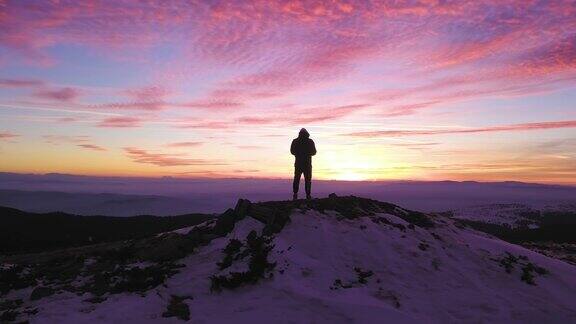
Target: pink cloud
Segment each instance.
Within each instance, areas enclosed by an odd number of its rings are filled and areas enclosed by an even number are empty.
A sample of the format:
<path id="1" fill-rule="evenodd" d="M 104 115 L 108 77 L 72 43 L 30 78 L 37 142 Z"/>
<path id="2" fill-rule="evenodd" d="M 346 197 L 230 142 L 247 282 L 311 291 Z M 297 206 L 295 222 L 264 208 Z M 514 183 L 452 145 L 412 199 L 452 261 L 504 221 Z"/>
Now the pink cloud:
<path id="1" fill-rule="evenodd" d="M 430 148 L 434 146 L 440 145 L 442 143 L 432 142 L 423 142 L 421 143 L 394 143 L 390 145 L 394 146 L 401 147 L 409 149 L 418 150 L 425 150 Z"/>
<path id="2" fill-rule="evenodd" d="M 92 144 L 78 144 L 77 146 L 79 147 L 88 149 L 96 151 L 106 151 L 106 149 L 100 146 Z"/>
<path id="3" fill-rule="evenodd" d="M 165 65 L 192 64 L 197 71 L 212 71 L 216 67 L 238 67 L 242 73 L 222 76 L 206 96 L 180 104 L 167 102 L 174 84 L 152 86 L 127 90 L 122 93 L 131 97 L 131 101 L 92 106 L 98 108 L 153 110 L 173 108 L 190 108 L 222 110 L 249 106 L 249 101 L 279 98 L 300 90 L 312 91 L 329 85 L 356 72 L 359 65 L 377 59 L 389 64 L 407 65 L 416 75 L 430 67 L 459 68 L 480 62 L 499 72 L 493 74 L 496 81 L 504 72 L 526 80 L 538 70 L 538 74 L 570 72 L 573 68 L 573 36 L 562 31 L 574 29 L 575 23 L 568 17 L 575 11 L 568 0 L 553 3 L 515 2 L 513 6 L 505 3 L 465 1 L 446 3 L 379 1 L 350 2 L 346 1 L 319 2 L 315 1 L 261 1 L 226 3 L 183 2 L 167 6 L 153 2 L 146 3 L 123 1 L 118 3 L 101 3 L 94 5 L 73 2 L 36 4 L 33 8 L 14 2 L 7 4 L 1 22 L 4 28 L 0 35 L 0 45 L 19 51 L 47 55 L 48 49 L 57 44 L 68 44 L 86 46 L 114 59 L 131 61 L 118 53 L 125 50 L 144 55 L 160 44 L 169 43 L 185 53 Z M 59 90 L 39 93 L 43 97 L 61 101 L 70 100 L 73 94 Z M 399 109 L 399 114 L 416 113 L 419 109 Z M 548 47 L 539 54 L 533 49 Z M 199 77 L 191 72 L 189 79 Z M 510 39 L 517 40 L 512 47 Z M 433 101 L 424 97 L 421 101 Z"/>
<path id="4" fill-rule="evenodd" d="M 255 73 L 245 74 L 220 83 L 220 87 L 227 90 L 234 89 L 236 97 L 246 100 L 253 100 L 266 99 L 283 96 L 295 91 L 305 89 L 311 90 L 315 87 L 320 87 L 325 83 L 329 83 L 353 70 L 353 66 L 362 59 L 374 54 L 381 49 L 377 46 L 373 46 L 353 42 L 348 39 L 344 39 L 340 42 L 321 44 L 324 46 L 310 46 L 299 52 L 294 53 L 295 58 L 288 64 L 281 62 L 272 65 L 267 69 Z"/>
<path id="5" fill-rule="evenodd" d="M 129 110 L 158 111 L 173 108 L 190 108 L 202 110 L 227 110 L 241 108 L 245 104 L 239 102 L 215 100 L 203 101 L 196 101 L 177 103 L 171 103 L 161 100 L 158 101 L 144 101 L 109 103 L 105 104 L 91 105 L 91 109 L 106 109 Z"/>
<path id="6" fill-rule="evenodd" d="M 3 27 L 0 31 L 0 45 L 12 51 L 14 57 L 29 63 L 39 65 L 53 64 L 54 60 L 48 53 L 47 49 L 56 44 L 62 43 L 88 46 L 93 48 L 106 49 L 103 53 L 111 56 L 123 49 L 130 47 L 151 47 L 162 40 L 164 31 L 187 21 L 179 18 L 184 12 L 174 8 L 169 8 L 163 5 L 150 3 L 146 5 L 124 1 L 120 3 L 109 3 L 103 2 L 96 4 L 69 2 L 46 2 L 32 4 L 10 3 L 3 6 L 3 14 L 0 21 Z"/>
<path id="7" fill-rule="evenodd" d="M 345 134 L 344 135 L 356 137 L 396 137 L 411 136 L 434 135 L 459 134 L 467 134 L 480 133 L 497 132 L 522 131 L 556 129 L 569 128 L 576 128 L 576 120 L 569 120 L 565 121 L 545 122 L 527 123 L 499 126 L 495 126 L 478 128 L 454 129 L 415 130 L 394 130 L 378 131 L 356 132 Z"/>
<path id="8" fill-rule="evenodd" d="M 34 96 L 40 98 L 53 100 L 58 101 L 68 102 L 73 100 L 79 97 L 82 93 L 78 89 L 69 87 L 57 89 L 52 90 L 50 89 L 40 89 L 34 92 Z"/>
<path id="9" fill-rule="evenodd" d="M 388 117 L 394 117 L 413 114 L 423 109 L 435 106 L 439 104 L 448 102 L 448 100 L 443 101 L 439 100 L 434 100 L 432 101 L 428 101 L 409 104 L 406 104 L 393 106 L 382 113 L 380 115 Z"/>
<path id="10" fill-rule="evenodd" d="M 371 106 L 368 104 L 352 104 L 348 105 L 333 107 L 329 107 L 313 109 L 302 111 L 297 114 L 290 119 L 289 123 L 293 125 L 302 124 L 318 123 L 325 121 L 339 119 L 366 108 Z"/>
<path id="11" fill-rule="evenodd" d="M 0 140 L 11 140 L 20 136 L 20 135 L 14 133 L 3 131 L 5 132 L 0 132 Z"/>
<path id="12" fill-rule="evenodd" d="M 233 125 L 234 127 L 233 123 L 228 122 L 214 121 L 199 121 L 201 122 L 188 123 L 181 126 L 177 126 L 180 128 L 203 129 L 226 129 L 231 128 Z"/>
<path id="13" fill-rule="evenodd" d="M 260 117 L 246 116 L 235 119 L 236 123 L 252 125 L 278 124 L 281 125 L 293 125 L 317 123 L 326 121 L 335 120 L 345 117 L 372 106 L 369 104 L 363 103 L 361 104 L 354 104 L 332 107 L 328 106 L 324 106 L 309 108 L 297 108 L 272 115 L 268 115 L 265 117 Z"/>
<path id="14" fill-rule="evenodd" d="M 145 87 L 133 89 L 129 89 L 122 92 L 131 97 L 138 102 L 157 102 L 162 100 L 172 94 L 173 92 L 161 86 L 148 86 L 150 87 Z"/>
<path id="15" fill-rule="evenodd" d="M 169 147 L 173 147 L 177 148 L 184 147 L 195 147 L 200 146 L 204 143 L 200 142 L 176 142 L 174 143 L 170 143 L 165 146 Z"/>
<path id="16" fill-rule="evenodd" d="M 107 149 L 101 146 L 94 144 L 91 136 L 81 135 L 44 135 L 42 137 L 45 142 L 54 145 L 69 144 L 73 144 L 81 148 L 97 151 L 107 151 Z"/>
<path id="17" fill-rule="evenodd" d="M 186 157 L 181 154 L 154 153 L 146 150 L 130 147 L 126 147 L 124 150 L 127 156 L 135 162 L 140 163 L 151 164 L 163 167 L 180 166 L 216 165 L 226 165 L 221 162 L 202 159 L 194 159 Z"/>
<path id="18" fill-rule="evenodd" d="M 79 120 L 78 119 L 73 117 L 63 117 L 61 118 L 60 118 L 56 121 L 67 123 L 71 122 L 75 122 Z"/>
<path id="19" fill-rule="evenodd" d="M 152 111 L 156 111 L 164 109 L 169 106 L 166 102 L 162 101 L 152 101 L 148 102 L 147 101 L 143 102 L 135 102 L 117 103 L 113 103 L 93 105 L 89 106 L 93 109 L 99 110 L 100 109 L 106 109 L 127 110 L 135 110 Z"/>
<path id="20" fill-rule="evenodd" d="M 183 128 L 210 129 L 232 129 L 246 125 L 275 125 L 290 126 L 306 124 L 318 123 L 327 121 L 340 119 L 370 107 L 370 104 L 364 103 L 330 107 L 331 106 L 310 107 L 302 108 L 294 107 L 290 110 L 279 112 L 272 114 L 265 114 L 264 117 L 244 116 L 229 120 L 221 121 L 214 121 L 206 120 L 194 122 L 190 122 L 183 125 L 179 125 L 176 127 Z"/>
<path id="21" fill-rule="evenodd" d="M 252 145 L 237 145 L 236 147 L 240 149 L 247 150 L 256 150 L 264 148 L 262 146 Z"/>
<path id="22" fill-rule="evenodd" d="M 511 77 L 522 77 L 549 76 L 555 74 L 563 74 L 576 72 L 576 33 L 567 37 L 553 40 L 535 49 L 523 53 L 517 57 L 515 65 L 514 63 L 505 71 Z"/>
<path id="23" fill-rule="evenodd" d="M 75 136 L 67 135 L 44 135 L 42 137 L 44 141 L 50 144 L 53 144 L 58 145 L 64 143 L 78 143 L 83 144 L 88 143 L 93 139 L 89 136 L 83 135 L 73 135 Z"/>
<path id="24" fill-rule="evenodd" d="M 220 110 L 235 109 L 244 105 L 240 102 L 226 101 L 221 101 L 215 100 L 211 101 L 201 102 L 203 101 L 195 102 L 191 102 L 178 104 L 176 105 L 180 107 L 191 108 L 197 108 L 213 110 Z"/>
<path id="25" fill-rule="evenodd" d="M 38 87 L 42 86 L 46 83 L 40 80 L 30 79 L 0 79 L 0 87 L 5 88 L 19 88 Z"/>
<path id="26" fill-rule="evenodd" d="M 140 118 L 134 117 L 123 116 L 121 117 L 113 117 L 107 118 L 103 120 L 96 125 L 99 127 L 104 127 L 121 128 L 140 127 L 141 125 L 142 120 Z"/>
<path id="27" fill-rule="evenodd" d="M 247 116 L 245 117 L 241 117 L 236 120 L 237 122 L 242 124 L 257 125 L 272 124 L 270 123 L 280 122 L 279 117 L 271 117 L 269 116 L 265 118 L 263 117 L 255 117 Z"/>

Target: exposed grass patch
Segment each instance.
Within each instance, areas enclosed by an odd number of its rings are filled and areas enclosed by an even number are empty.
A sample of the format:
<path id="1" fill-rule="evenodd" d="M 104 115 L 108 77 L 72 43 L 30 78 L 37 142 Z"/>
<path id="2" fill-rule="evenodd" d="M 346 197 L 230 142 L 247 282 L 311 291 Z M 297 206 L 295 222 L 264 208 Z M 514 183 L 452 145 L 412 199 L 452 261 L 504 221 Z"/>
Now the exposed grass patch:
<path id="1" fill-rule="evenodd" d="M 161 264 L 138 268 L 137 267 L 128 269 L 122 267 L 118 267 L 113 270 L 94 274 L 91 279 L 82 288 L 83 291 L 88 291 L 92 293 L 96 296 L 101 296 L 107 293 L 114 294 L 129 292 L 139 292 L 141 293 L 158 286 L 166 281 L 166 279 L 179 272 L 175 269 L 179 266 L 172 264 Z"/>
<path id="2" fill-rule="evenodd" d="M 369 277 L 373 276 L 373 271 L 369 270 L 362 270 L 361 268 L 357 267 L 354 268 L 354 269 L 357 275 L 357 279 L 358 283 L 362 284 L 366 284 Z"/>
<path id="3" fill-rule="evenodd" d="M 430 247 L 431 246 L 427 243 L 425 242 L 421 242 L 418 244 L 418 248 L 423 251 L 427 251 Z"/>
<path id="4" fill-rule="evenodd" d="M 533 263 L 525 256 L 515 256 L 507 251 L 504 257 L 497 259 L 493 259 L 498 262 L 500 266 L 504 268 L 506 272 L 510 274 L 513 273 L 517 266 L 521 271 L 520 279 L 524 282 L 531 285 L 536 285 L 535 279 L 538 275 L 542 276 L 547 274 L 550 272 L 548 270 Z"/>
<path id="5" fill-rule="evenodd" d="M 225 255 L 223 261 L 218 263 L 220 269 L 226 269 L 236 262 L 242 261 L 248 257 L 248 269 L 244 271 L 233 271 L 223 275 L 214 275 L 210 277 L 212 291 L 220 291 L 223 289 L 234 289 L 246 284 L 255 284 L 260 280 L 266 278 L 271 278 L 273 275 L 272 271 L 275 269 L 276 263 L 269 262 L 268 258 L 270 251 L 275 247 L 271 243 L 274 237 L 263 235 L 259 236 L 256 231 L 251 231 L 247 236 L 245 244 L 237 240 L 231 240 L 224 250 Z"/>
<path id="6" fill-rule="evenodd" d="M 15 290 L 25 288 L 36 284 L 37 283 L 36 279 L 33 275 L 28 268 L 21 265 L 13 265 L 0 269 L 0 295 L 3 295 L 9 292 L 10 290 L 15 289 Z"/>
<path id="7" fill-rule="evenodd" d="M 181 320 L 188 321 L 190 320 L 190 311 L 188 305 L 184 301 L 187 299 L 193 299 L 189 296 L 178 296 L 172 295 L 169 303 L 167 306 L 167 310 L 161 315 L 164 317 L 176 317 Z"/>
<path id="8" fill-rule="evenodd" d="M 218 265 L 220 270 L 226 269 L 227 268 L 231 266 L 233 261 L 237 258 L 241 248 L 243 246 L 242 242 L 236 239 L 231 239 L 223 251 L 225 255 L 223 260 L 216 265 Z"/>
<path id="9" fill-rule="evenodd" d="M 360 285 L 368 284 L 368 279 L 374 275 L 374 272 L 370 270 L 364 270 L 359 267 L 353 267 L 356 274 L 356 279 L 344 282 L 343 280 L 338 278 L 334 280 L 333 284 L 330 287 L 331 290 L 337 290 L 342 288 L 346 289 L 356 287 Z"/>

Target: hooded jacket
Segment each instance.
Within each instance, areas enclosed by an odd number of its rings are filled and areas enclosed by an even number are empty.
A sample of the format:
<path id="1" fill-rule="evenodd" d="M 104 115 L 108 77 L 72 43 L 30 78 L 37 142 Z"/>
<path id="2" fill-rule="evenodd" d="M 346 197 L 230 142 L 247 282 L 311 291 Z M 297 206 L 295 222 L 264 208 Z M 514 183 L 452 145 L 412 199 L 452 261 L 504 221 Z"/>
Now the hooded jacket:
<path id="1" fill-rule="evenodd" d="M 292 141 L 290 152 L 295 156 L 295 167 L 311 167 L 311 157 L 317 153 L 313 139 L 309 139 L 310 135 L 305 128 L 301 129 L 297 138 Z"/>

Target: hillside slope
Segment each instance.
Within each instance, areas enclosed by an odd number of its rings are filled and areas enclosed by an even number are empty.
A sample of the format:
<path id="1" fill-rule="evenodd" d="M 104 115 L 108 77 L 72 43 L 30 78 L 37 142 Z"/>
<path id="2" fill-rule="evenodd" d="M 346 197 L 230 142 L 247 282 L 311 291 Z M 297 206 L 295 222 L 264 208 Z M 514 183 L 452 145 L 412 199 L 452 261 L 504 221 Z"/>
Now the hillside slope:
<path id="1" fill-rule="evenodd" d="M 449 211 L 442 214 L 455 218 L 459 223 L 490 234 L 508 242 L 521 245 L 530 249 L 576 265 L 576 205 L 572 204 L 542 205 L 510 204 L 490 204 Z"/>
<path id="2" fill-rule="evenodd" d="M 147 215 L 126 217 L 96 216 L 81 216 L 59 212 L 47 213 L 32 213 L 5 207 L 0 207 L 0 255 L 20 253 L 39 252 L 67 247 L 138 238 L 147 236 L 187 226 L 194 225 L 215 217 L 215 215 L 205 214 L 192 214 L 160 217 Z"/>
<path id="3" fill-rule="evenodd" d="M 533 322 L 576 322 L 576 267 L 461 226 L 448 217 L 428 215 L 403 209 L 394 205 L 361 198 L 332 196 L 311 201 L 251 203 L 244 200 L 214 221 L 144 239 L 30 256 L 4 257 L 0 289 L 3 320 L 28 320 L 32 323 L 161 322 L 262 322 L 366 323 L 475 322 L 520 323 Z"/>

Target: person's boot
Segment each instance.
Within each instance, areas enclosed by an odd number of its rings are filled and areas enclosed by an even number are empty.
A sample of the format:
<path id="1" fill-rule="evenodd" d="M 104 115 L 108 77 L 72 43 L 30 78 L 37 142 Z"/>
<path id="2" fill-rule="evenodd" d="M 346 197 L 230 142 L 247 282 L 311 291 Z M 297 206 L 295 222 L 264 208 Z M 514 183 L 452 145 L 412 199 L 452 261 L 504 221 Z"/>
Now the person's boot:
<path id="1" fill-rule="evenodd" d="M 310 194 L 307 194 L 306 197 L 307 200 L 311 200 L 312 198 Z"/>
<path id="2" fill-rule="evenodd" d="M 295 202 L 298 198 L 298 194 L 297 193 L 293 193 L 293 199 Z"/>

